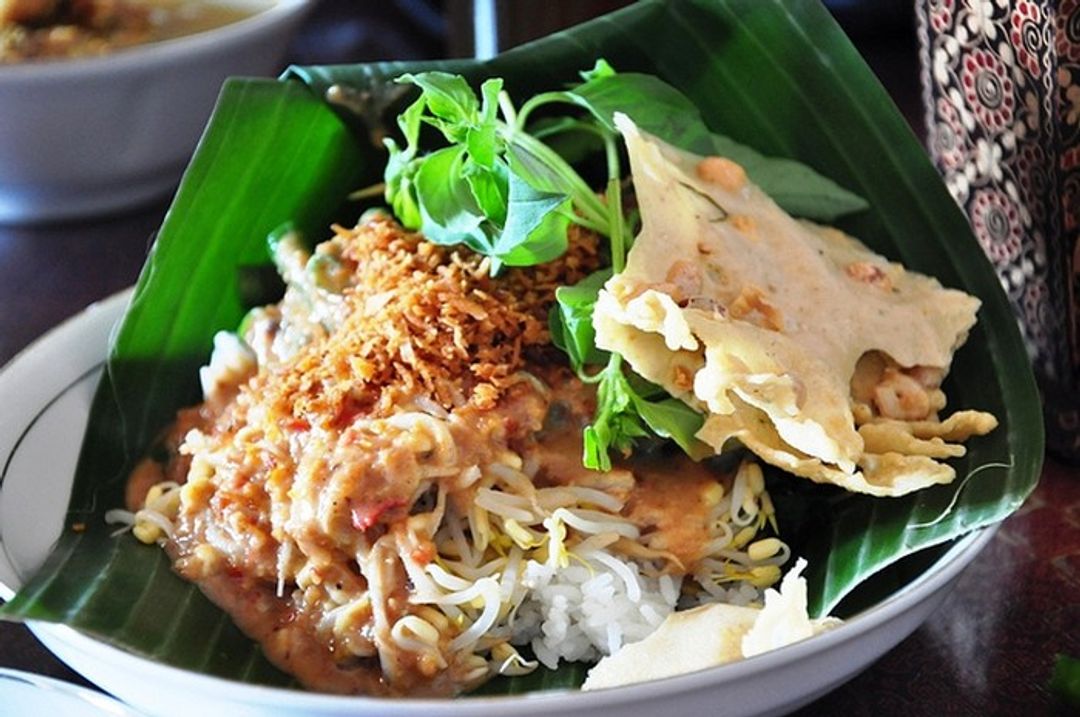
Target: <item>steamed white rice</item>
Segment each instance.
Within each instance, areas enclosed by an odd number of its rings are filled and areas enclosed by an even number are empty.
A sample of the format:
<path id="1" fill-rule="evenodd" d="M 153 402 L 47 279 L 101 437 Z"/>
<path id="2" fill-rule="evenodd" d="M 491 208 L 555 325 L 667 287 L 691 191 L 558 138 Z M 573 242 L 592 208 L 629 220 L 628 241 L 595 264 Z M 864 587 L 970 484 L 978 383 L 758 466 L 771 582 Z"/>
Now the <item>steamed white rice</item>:
<path id="1" fill-rule="evenodd" d="M 596 550 L 580 556 L 582 562 L 573 562 L 568 567 L 560 568 L 531 560 L 524 567 L 522 581 L 528 590 L 513 622 L 512 644 L 529 645 L 538 660 L 548 668 L 554 669 L 560 660 L 593 662 L 617 651 L 625 644 L 640 641 L 655 630 L 679 603 L 682 578 L 668 575 L 652 577 L 643 574 L 637 562 L 618 558 L 606 551 Z M 743 583 L 739 588 L 727 589 L 724 602 L 742 605 L 761 599 L 761 591 Z M 710 603 L 717 597 L 704 594 Z"/>

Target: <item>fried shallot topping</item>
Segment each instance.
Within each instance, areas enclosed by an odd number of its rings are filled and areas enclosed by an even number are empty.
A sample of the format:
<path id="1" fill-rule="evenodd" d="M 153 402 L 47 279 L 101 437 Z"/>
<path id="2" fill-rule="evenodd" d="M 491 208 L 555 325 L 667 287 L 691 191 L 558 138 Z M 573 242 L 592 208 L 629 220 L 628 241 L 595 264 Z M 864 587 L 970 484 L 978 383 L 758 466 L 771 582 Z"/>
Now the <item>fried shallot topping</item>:
<path id="1" fill-rule="evenodd" d="M 438 246 L 409 233 L 388 218 L 381 217 L 352 229 L 333 227 L 343 260 L 355 273 L 343 299 L 352 306 L 344 323 L 324 340 L 306 348 L 290 362 L 255 379 L 264 385 L 252 388 L 270 398 L 276 409 L 299 420 L 333 415 L 339 426 L 358 416 L 387 415 L 404 401 L 421 395 L 448 409 L 468 404 L 490 409 L 525 364 L 528 349 L 539 351 L 550 343 L 546 317 L 557 287 L 576 283 L 598 266 L 597 237 L 571 229 L 569 251 L 559 260 L 527 269 L 509 269 L 495 281 L 490 275 L 490 260 L 463 248 Z"/>

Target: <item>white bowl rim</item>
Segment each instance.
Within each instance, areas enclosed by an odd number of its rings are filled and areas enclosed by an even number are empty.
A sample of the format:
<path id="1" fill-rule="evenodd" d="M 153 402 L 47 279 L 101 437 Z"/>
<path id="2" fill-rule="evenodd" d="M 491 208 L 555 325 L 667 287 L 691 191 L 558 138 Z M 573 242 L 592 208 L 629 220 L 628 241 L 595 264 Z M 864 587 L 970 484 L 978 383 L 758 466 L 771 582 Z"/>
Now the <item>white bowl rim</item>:
<path id="1" fill-rule="evenodd" d="M 108 653 L 112 661 L 136 660 L 143 669 L 171 683 L 183 683 L 208 698 L 223 699 L 241 704 L 264 705 L 272 704 L 283 710 L 303 709 L 329 713 L 352 709 L 379 715 L 412 714 L 422 708 L 425 714 L 459 715 L 465 708 L 478 717 L 503 715 L 527 701 L 532 708 L 550 710 L 565 706 L 563 701 L 573 698 L 575 710 L 679 695 L 738 681 L 750 674 L 769 671 L 800 661 L 857 639 L 862 635 L 916 607 L 947 586 L 980 553 L 998 530 L 995 524 L 965 535 L 932 565 L 900 590 L 828 631 L 791 645 L 743 660 L 671 677 L 594 691 L 556 689 L 509 695 L 465 695 L 454 698 L 383 697 L 358 695 L 337 695 L 241 682 L 173 666 L 104 642 L 62 624 L 31 623 L 31 628 L 84 652 Z"/>
<path id="2" fill-rule="evenodd" d="M 120 73 L 144 71 L 173 63 L 182 58 L 224 49 L 251 36 L 258 36 L 306 11 L 315 0 L 265 0 L 267 7 L 239 20 L 198 32 L 160 41 L 138 44 L 99 56 L 79 58 L 33 61 L 0 65 L 0 90 L 10 83 L 15 84 L 78 80 L 93 76 L 110 77 Z"/>
<path id="3" fill-rule="evenodd" d="M 69 682 L 43 675 L 4 667 L 0 667 L 0 684 L 5 682 L 21 684 L 40 691 L 43 696 L 49 693 L 58 694 L 68 699 L 75 700 L 100 715 L 111 715 L 115 717 L 140 717 L 129 706 L 110 696 Z"/>

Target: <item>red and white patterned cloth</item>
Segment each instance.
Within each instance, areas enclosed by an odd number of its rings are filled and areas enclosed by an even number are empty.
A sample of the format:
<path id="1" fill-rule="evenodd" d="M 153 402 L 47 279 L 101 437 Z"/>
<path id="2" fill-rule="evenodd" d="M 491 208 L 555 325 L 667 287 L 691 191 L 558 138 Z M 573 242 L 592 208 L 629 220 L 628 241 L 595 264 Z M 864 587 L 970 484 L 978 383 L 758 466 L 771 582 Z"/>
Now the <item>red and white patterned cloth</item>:
<path id="1" fill-rule="evenodd" d="M 922 0 L 917 7 L 929 149 L 951 193 L 967 214 L 978 240 L 992 262 L 1014 309 L 1045 397 L 1049 446 L 1059 455 L 1080 460 L 1080 0 Z"/>

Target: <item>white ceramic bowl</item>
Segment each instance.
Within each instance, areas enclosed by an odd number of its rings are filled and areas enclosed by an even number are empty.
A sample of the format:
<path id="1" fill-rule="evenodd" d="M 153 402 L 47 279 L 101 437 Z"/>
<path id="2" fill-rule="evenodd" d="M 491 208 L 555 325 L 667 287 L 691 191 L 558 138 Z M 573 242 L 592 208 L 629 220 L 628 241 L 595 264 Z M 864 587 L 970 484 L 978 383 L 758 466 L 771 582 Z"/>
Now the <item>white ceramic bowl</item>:
<path id="1" fill-rule="evenodd" d="M 993 530 L 981 530 L 956 543 L 925 572 L 891 596 L 832 630 L 796 644 L 739 662 L 686 675 L 625 687 L 594 692 L 560 691 L 509 697 L 474 697 L 451 700 L 386 699 L 324 695 L 238 683 L 170 667 L 104 644 L 62 625 L 32 624 L 33 631 L 51 651 L 88 679 L 147 714 L 190 717 L 194 715 L 463 717 L 492 717 L 554 714 L 622 717 L 723 714 L 727 717 L 777 715 L 798 708 L 854 676 L 912 632 L 939 606 L 962 571 L 991 539 Z M 119 295 L 74 318 L 19 355 L 0 374 L 0 403 L 6 410 L 0 428 L 0 598 L 9 598 L 45 559 L 61 530 L 79 447 L 107 346 L 110 327 L 121 315 L 129 296 Z"/>
<path id="2" fill-rule="evenodd" d="M 262 10 L 236 23 L 171 40 L 133 47 L 102 57 L 0 66 L 0 223 L 58 220 L 110 212 L 161 196 L 176 184 L 199 138 L 224 79 L 231 75 L 267 75 L 279 71 L 289 40 L 312 0 L 219 0 L 226 5 Z"/>

